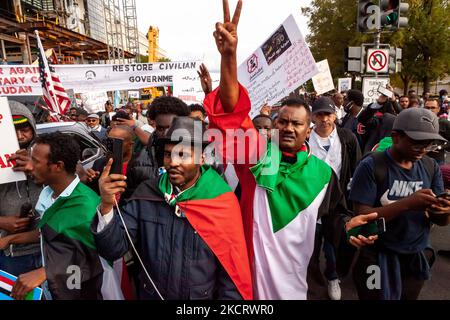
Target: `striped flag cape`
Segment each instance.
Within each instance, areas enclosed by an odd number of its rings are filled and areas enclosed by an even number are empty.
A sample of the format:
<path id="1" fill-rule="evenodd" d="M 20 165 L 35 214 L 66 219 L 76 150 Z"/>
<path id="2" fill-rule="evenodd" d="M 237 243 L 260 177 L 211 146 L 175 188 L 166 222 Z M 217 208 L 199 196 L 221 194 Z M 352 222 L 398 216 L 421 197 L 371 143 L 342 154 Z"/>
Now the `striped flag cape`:
<path id="1" fill-rule="evenodd" d="M 323 202 L 332 176 L 332 169 L 323 161 L 305 151 L 296 153 L 297 162 L 291 164 L 281 161 L 283 155 L 276 145 L 269 145 L 266 153 L 257 165 L 250 168 L 256 182 L 253 205 L 253 229 L 259 231 L 253 233 L 255 288 L 260 299 L 284 298 L 295 299 L 306 299 L 308 290 L 307 277 L 307 270 L 313 253 L 319 209 Z M 264 174 L 264 169 L 274 165 L 280 169 L 274 174 Z M 275 155 L 270 154 L 275 151 Z"/>
<path id="2" fill-rule="evenodd" d="M 215 170 L 206 165 L 201 168 L 201 176 L 195 185 L 175 195 L 167 173 L 163 174 L 159 181 L 159 188 L 168 204 L 176 207 L 184 213 L 189 222 L 212 251 L 218 259 L 244 299 L 249 300 L 253 298 L 252 287 L 252 281 L 242 222 L 242 217 L 238 201 L 230 188 Z"/>
<path id="3" fill-rule="evenodd" d="M 51 115 L 54 120 L 59 121 L 58 115 L 64 115 L 67 111 L 71 104 L 71 101 L 55 72 L 54 68 L 49 64 L 43 47 L 39 35 L 38 31 L 35 31 L 39 52 L 38 50 L 38 55 L 40 74 L 40 79 L 42 84 L 43 94 L 43 98 Z"/>
<path id="4" fill-rule="evenodd" d="M 307 299 L 310 294 L 308 280 L 312 284 L 315 280 L 310 280 L 310 271 L 316 268 L 313 256 L 315 243 L 316 225 L 325 214 L 328 221 L 325 226 L 326 236 L 334 242 L 340 236 L 339 232 L 334 233 L 333 228 L 339 223 L 338 214 L 334 215 L 336 208 L 342 204 L 336 176 L 325 162 L 310 154 L 306 146 L 294 155 L 283 154 L 275 143 L 267 143 L 265 138 L 261 149 L 261 137 L 255 129 L 249 116 L 251 103 L 247 91 L 240 85 L 239 99 L 232 113 L 225 113 L 218 97 L 217 89 L 206 97 L 204 103 L 210 122 L 209 128 L 219 129 L 225 137 L 220 145 L 216 147 L 222 155 L 224 163 L 232 163 L 239 181 L 241 190 L 240 203 L 243 219 L 246 241 L 252 268 L 255 299 Z M 227 152 L 230 148 L 239 150 L 239 142 L 234 136 L 236 130 L 243 130 L 250 142 L 244 145 L 245 152 Z M 244 164 L 239 157 L 245 156 Z"/>
<path id="5" fill-rule="evenodd" d="M 85 281 L 96 278 L 101 275 L 102 280 L 96 283 L 98 287 L 89 289 L 101 292 L 104 300 L 122 300 L 123 296 L 120 287 L 120 283 L 110 263 L 106 261 L 98 255 L 94 239 L 90 226 L 100 202 L 99 196 L 87 186 L 80 182 L 68 197 L 59 197 L 44 213 L 38 225 L 43 237 L 43 246 L 44 260 L 47 278 L 52 295 L 56 295 L 56 299 L 72 299 L 75 290 L 65 290 L 65 279 L 60 275 L 66 275 L 66 269 L 68 265 L 77 265 L 83 270 L 82 277 L 82 286 Z M 77 253 L 83 251 L 83 255 Z"/>
<path id="6" fill-rule="evenodd" d="M 17 279 L 18 278 L 4 271 L 0 270 L 0 300 L 14 300 L 10 295 L 12 291 L 13 286 Z M 24 299 L 27 300 L 40 300 L 42 296 L 42 289 L 38 287 L 34 289 L 26 295 Z"/>

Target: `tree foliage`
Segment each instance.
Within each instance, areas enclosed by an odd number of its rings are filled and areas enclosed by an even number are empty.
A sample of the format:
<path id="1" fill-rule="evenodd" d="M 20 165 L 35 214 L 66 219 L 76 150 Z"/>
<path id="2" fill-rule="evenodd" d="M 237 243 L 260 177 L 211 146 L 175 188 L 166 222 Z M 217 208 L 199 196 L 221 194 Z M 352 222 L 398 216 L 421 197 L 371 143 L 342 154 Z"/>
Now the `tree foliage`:
<path id="1" fill-rule="evenodd" d="M 449 0 L 407 0 L 410 5 L 409 15 L 409 28 L 399 30 L 393 33 L 384 33 L 380 42 L 395 45 L 403 49 L 402 71 L 399 75 L 405 87 L 405 92 L 411 80 L 423 82 L 425 88 L 429 88 L 430 81 L 434 81 L 450 73 L 450 9 Z M 307 40 L 316 61 L 328 59 L 333 76 L 339 77 L 345 74 L 345 49 L 349 46 L 358 46 L 364 43 L 374 42 L 372 36 L 360 34 L 356 31 L 357 9 L 357 0 L 313 0 L 309 7 L 302 8 L 302 13 L 309 18 L 308 26 L 310 30 Z"/>

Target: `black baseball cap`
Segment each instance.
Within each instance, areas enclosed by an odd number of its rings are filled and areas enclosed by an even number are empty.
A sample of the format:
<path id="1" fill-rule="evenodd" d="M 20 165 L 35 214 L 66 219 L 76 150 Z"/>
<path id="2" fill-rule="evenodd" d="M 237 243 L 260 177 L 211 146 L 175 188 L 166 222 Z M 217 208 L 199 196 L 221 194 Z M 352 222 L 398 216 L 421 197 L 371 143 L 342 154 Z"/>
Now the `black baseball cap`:
<path id="1" fill-rule="evenodd" d="M 435 140 L 448 141 L 439 134 L 439 119 L 434 113 L 429 110 L 422 108 L 410 108 L 402 111 L 396 118 L 394 122 L 392 130 L 395 131 L 402 131 L 409 137 L 414 140 Z"/>
<path id="2" fill-rule="evenodd" d="M 346 96 L 347 94 L 347 100 L 350 101 L 354 102 L 357 106 L 363 106 L 364 100 L 364 96 L 362 92 L 358 90 L 352 89 L 350 90 L 348 90 Z"/>
<path id="3" fill-rule="evenodd" d="M 312 105 L 312 114 L 315 114 L 321 112 L 332 113 L 336 113 L 335 104 L 331 98 L 327 97 L 321 97 L 315 101 Z"/>

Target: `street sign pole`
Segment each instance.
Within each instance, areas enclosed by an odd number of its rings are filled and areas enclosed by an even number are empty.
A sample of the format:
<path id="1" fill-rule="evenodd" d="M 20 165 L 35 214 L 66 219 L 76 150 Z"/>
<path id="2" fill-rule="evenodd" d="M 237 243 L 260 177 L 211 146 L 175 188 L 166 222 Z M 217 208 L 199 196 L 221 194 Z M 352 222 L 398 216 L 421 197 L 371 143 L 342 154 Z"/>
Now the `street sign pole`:
<path id="1" fill-rule="evenodd" d="M 375 36 L 374 39 L 375 49 L 379 49 L 380 47 L 381 30 L 379 29 L 377 29 L 376 33 L 373 35 Z M 378 72 L 375 73 L 375 78 L 378 78 Z"/>

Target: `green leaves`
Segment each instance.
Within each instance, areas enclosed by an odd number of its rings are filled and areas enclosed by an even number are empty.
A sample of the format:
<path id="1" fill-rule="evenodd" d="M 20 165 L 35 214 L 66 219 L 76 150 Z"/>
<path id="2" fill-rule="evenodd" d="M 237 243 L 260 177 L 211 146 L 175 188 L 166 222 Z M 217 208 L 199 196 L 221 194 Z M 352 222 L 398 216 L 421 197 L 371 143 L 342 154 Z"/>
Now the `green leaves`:
<path id="1" fill-rule="evenodd" d="M 403 49 L 402 71 L 400 75 L 405 85 L 412 80 L 424 83 L 425 87 L 429 87 L 430 82 L 435 81 L 450 73 L 450 13 L 450 2 L 446 0 L 408 0 L 410 7 L 408 16 L 410 25 L 405 29 L 401 29 L 395 32 L 382 34 L 381 43 L 389 43 Z M 364 43 L 372 43 L 374 38 L 370 35 L 362 35 L 356 31 L 357 2 L 353 0 L 312 0 L 311 5 L 302 9 L 302 13 L 310 19 L 308 25 L 310 32 L 307 39 L 316 62 L 327 58 L 334 77 L 344 76 L 344 50 L 349 46 L 358 46 Z M 394 25 L 398 16 L 396 11 L 388 16 Z"/>

